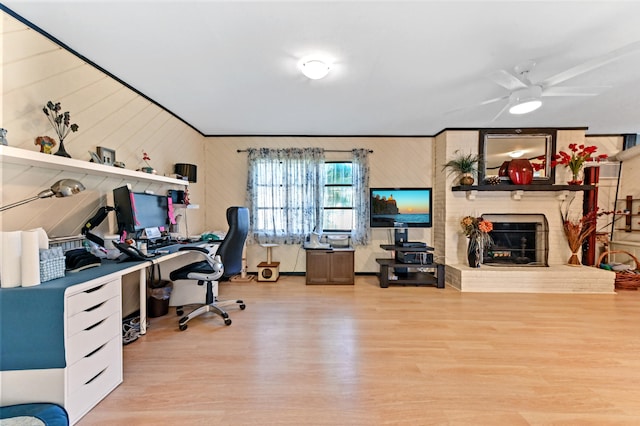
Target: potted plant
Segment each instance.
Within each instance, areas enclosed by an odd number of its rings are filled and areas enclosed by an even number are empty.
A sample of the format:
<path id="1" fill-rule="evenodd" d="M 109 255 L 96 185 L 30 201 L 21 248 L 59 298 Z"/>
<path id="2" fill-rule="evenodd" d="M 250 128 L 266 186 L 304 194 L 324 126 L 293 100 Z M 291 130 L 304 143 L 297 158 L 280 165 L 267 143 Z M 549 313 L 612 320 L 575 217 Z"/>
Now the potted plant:
<path id="1" fill-rule="evenodd" d="M 443 166 L 443 170 L 449 168 L 449 173 L 456 173 L 460 175 L 460 179 L 459 181 L 460 185 L 472 185 L 474 182 L 474 174 L 477 173 L 477 166 L 479 159 L 478 155 L 470 153 L 461 153 L 458 149 L 453 153 L 457 156 L 448 162 Z"/>
<path id="2" fill-rule="evenodd" d="M 76 132 L 80 127 L 76 124 L 70 122 L 70 111 L 62 112 L 62 110 L 60 102 L 53 103 L 52 101 L 48 101 L 46 105 L 43 107 L 43 111 L 54 129 L 60 142 L 58 150 L 54 155 L 66 157 L 70 158 L 70 156 L 65 149 L 64 144 L 64 140 L 70 132 Z"/>

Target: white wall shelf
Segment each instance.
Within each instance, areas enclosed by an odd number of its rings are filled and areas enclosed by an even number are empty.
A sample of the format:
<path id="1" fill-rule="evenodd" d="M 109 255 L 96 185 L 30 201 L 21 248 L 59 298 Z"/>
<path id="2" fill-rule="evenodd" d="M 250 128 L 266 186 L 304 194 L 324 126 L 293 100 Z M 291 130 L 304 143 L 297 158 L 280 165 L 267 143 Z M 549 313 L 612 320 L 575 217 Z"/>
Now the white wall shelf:
<path id="1" fill-rule="evenodd" d="M 75 172 L 98 176 L 120 177 L 127 178 L 137 181 L 145 181 L 160 182 L 169 184 L 187 186 L 189 181 L 137 171 L 114 167 L 71 158 L 62 157 L 13 147 L 0 145 L 0 162 L 7 164 L 12 164 Z"/>
<path id="2" fill-rule="evenodd" d="M 454 186 L 450 189 L 455 192 L 458 191 L 465 191 L 469 200 L 475 200 L 478 192 L 484 192 L 510 191 L 512 200 L 521 200 L 525 192 L 545 191 L 558 193 L 557 199 L 562 200 L 567 198 L 570 192 L 583 191 L 590 191 L 596 188 L 592 185 L 548 185 L 544 184 L 522 185 L 517 185 L 503 184 L 501 185 L 466 185 Z"/>

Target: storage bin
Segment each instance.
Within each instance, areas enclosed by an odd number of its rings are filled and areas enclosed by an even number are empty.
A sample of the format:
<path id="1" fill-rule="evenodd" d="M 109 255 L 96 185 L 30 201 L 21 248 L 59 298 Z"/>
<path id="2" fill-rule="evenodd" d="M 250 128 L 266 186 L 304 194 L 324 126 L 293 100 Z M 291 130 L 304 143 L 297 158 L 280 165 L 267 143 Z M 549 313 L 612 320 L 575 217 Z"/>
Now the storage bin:
<path id="1" fill-rule="evenodd" d="M 65 262 L 66 256 L 50 259 L 40 261 L 40 281 L 44 282 L 63 277 L 65 276 Z"/>

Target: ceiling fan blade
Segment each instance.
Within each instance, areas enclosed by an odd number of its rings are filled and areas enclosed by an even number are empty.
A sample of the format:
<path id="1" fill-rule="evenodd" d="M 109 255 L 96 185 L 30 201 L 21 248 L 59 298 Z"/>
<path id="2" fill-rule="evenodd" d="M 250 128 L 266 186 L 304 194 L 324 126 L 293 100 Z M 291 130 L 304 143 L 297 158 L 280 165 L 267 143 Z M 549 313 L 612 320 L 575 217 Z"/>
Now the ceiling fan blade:
<path id="1" fill-rule="evenodd" d="M 543 90 L 542 96 L 547 97 L 575 96 L 596 96 L 601 94 L 606 89 L 610 88 L 610 86 L 563 86 L 561 87 L 550 87 Z"/>
<path id="2" fill-rule="evenodd" d="M 528 87 L 527 84 L 522 81 L 512 74 L 505 70 L 498 70 L 500 71 L 493 72 L 488 76 L 492 81 L 501 86 L 511 91 Z"/>
<path id="3" fill-rule="evenodd" d="M 492 122 L 496 121 L 510 106 L 510 102 L 507 102 L 501 110 L 495 115 L 491 121 Z"/>
<path id="4" fill-rule="evenodd" d="M 636 41 L 599 57 L 590 60 L 548 78 L 540 83 L 543 87 L 553 86 L 607 64 L 620 58 L 623 56 L 640 50 L 640 41 Z"/>
<path id="5" fill-rule="evenodd" d="M 494 98 L 477 103 L 473 105 L 469 106 L 462 107 L 447 111 L 445 114 L 451 114 L 456 112 L 473 108 L 501 101 L 502 100 L 509 98 L 509 95 L 508 95 L 500 97 Z"/>

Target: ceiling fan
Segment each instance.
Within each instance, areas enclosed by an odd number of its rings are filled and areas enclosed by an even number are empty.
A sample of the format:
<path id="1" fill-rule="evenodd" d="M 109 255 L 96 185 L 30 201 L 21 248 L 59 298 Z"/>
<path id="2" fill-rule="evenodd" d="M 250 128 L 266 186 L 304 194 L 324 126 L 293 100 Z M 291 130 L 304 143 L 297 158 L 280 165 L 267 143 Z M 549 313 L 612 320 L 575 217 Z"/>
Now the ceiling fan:
<path id="1" fill-rule="evenodd" d="M 616 60 L 626 55 L 640 50 L 640 40 L 632 43 L 561 72 L 542 81 L 534 82 L 529 79 L 529 74 L 537 64 L 532 60 L 515 66 L 513 72 L 500 70 L 489 75 L 491 80 L 510 91 L 508 95 L 487 100 L 475 105 L 479 106 L 507 100 L 504 106 L 492 120 L 493 122 L 508 110 L 513 114 L 524 114 L 539 108 L 542 104 L 542 97 L 596 96 L 609 86 L 602 86 L 581 87 L 577 86 L 563 86 L 557 87 L 557 85 Z"/>

